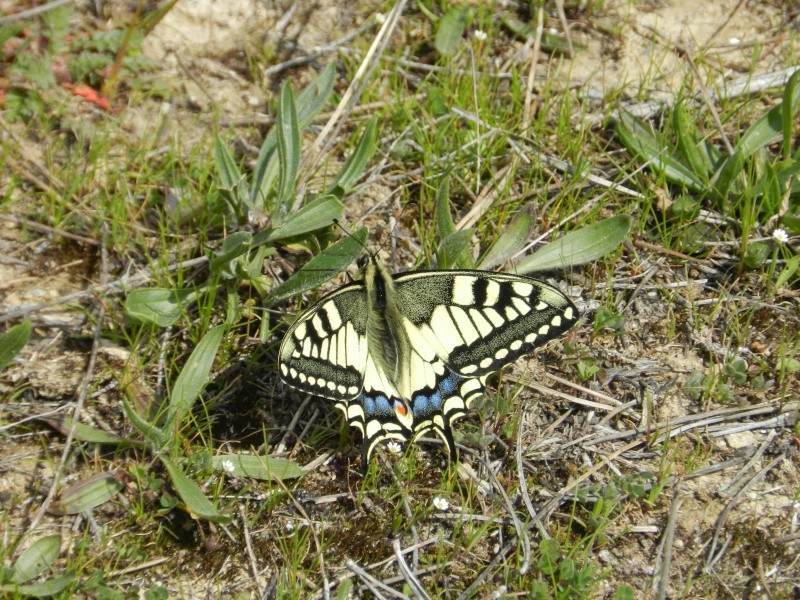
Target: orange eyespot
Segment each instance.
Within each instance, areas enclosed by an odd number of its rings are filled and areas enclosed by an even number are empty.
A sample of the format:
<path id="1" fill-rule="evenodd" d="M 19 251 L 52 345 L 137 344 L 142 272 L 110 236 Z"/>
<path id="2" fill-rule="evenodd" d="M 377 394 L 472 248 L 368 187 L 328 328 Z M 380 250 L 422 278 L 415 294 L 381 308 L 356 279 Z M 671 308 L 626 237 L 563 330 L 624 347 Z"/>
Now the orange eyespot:
<path id="1" fill-rule="evenodd" d="M 408 414 L 408 410 L 406 406 L 401 402 L 396 400 L 395 405 L 395 412 L 400 416 L 404 417 Z"/>

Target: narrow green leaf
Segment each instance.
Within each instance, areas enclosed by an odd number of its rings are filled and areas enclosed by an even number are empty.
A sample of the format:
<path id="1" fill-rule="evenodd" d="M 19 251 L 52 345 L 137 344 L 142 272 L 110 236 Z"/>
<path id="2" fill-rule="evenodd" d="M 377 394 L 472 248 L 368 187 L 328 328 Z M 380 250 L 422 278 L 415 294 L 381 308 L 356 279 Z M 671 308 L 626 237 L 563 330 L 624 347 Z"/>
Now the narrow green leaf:
<path id="1" fill-rule="evenodd" d="M 736 152 L 746 159 L 754 153 L 784 135 L 787 129 L 791 137 L 791 122 L 800 102 L 800 86 L 796 82 L 797 72 L 791 77 L 784 94 L 784 100 L 759 118 L 748 128 L 737 143 L 735 148 Z"/>
<path id="2" fill-rule="evenodd" d="M 12 566 L 11 570 L 10 579 L 11 583 L 23 583 L 38 576 L 51 565 L 59 555 L 61 542 L 61 535 L 55 534 L 37 539 L 19 556 Z"/>
<path id="3" fill-rule="evenodd" d="M 19 594 L 25 596 L 36 598 L 53 596 L 59 594 L 75 580 L 75 576 L 72 572 L 68 574 L 57 576 L 44 581 L 26 585 L 0 585 L 0 592 L 11 594 Z"/>
<path id="4" fill-rule="evenodd" d="M 187 306 L 195 300 L 199 290 L 183 289 L 179 290 L 160 288 L 142 288 L 130 291 L 125 300 L 124 310 L 127 316 L 140 322 L 151 323 L 161 327 L 166 327 L 176 322 L 181 315 L 185 313 Z"/>
<path id="5" fill-rule="evenodd" d="M 734 187 L 735 182 L 743 170 L 745 163 L 745 156 L 741 153 L 737 151 L 732 155 L 725 159 L 715 175 L 714 188 L 714 192 L 722 202 L 726 202 L 729 194 Z"/>
<path id="6" fill-rule="evenodd" d="M 443 240 L 455 232 L 456 228 L 450 211 L 449 177 L 445 176 L 441 178 L 437 194 L 434 217 L 439 238 Z"/>
<path id="7" fill-rule="evenodd" d="M 627 237 L 631 224 L 630 216 L 618 215 L 590 225 L 569 233 L 522 260 L 517 266 L 516 272 L 523 274 L 553 269 L 562 269 L 587 263 L 597 259 L 615 250 Z"/>
<path id="8" fill-rule="evenodd" d="M 278 133 L 279 181 L 276 200 L 278 209 L 277 222 L 280 223 L 289 213 L 294 202 L 294 190 L 301 152 L 298 117 L 291 87 L 288 81 L 283 84 L 281 89 L 280 102 L 277 119 Z"/>
<path id="9" fill-rule="evenodd" d="M 377 115 L 371 118 L 364 131 L 355 150 L 349 157 L 336 179 L 330 186 L 327 193 L 330 195 L 335 188 L 340 188 L 347 194 L 352 188 L 354 183 L 361 177 L 365 170 L 366 165 L 373 155 L 376 148 L 378 119 Z"/>
<path id="10" fill-rule="evenodd" d="M 796 255 L 788 259 L 776 280 L 775 287 L 779 289 L 784 288 L 791 278 L 797 273 L 800 266 L 800 255 Z"/>
<path id="11" fill-rule="evenodd" d="M 208 331 L 192 352 L 177 379 L 171 391 L 167 418 L 164 425 L 164 431 L 171 431 L 175 424 L 179 425 L 191 410 L 194 403 L 207 383 L 211 369 L 226 328 L 226 325 L 219 325 Z"/>
<path id="12" fill-rule="evenodd" d="M 75 424 L 73 436 L 76 440 L 87 443 L 91 443 L 115 445 L 138 445 L 134 442 L 108 433 L 102 429 L 96 428 L 79 422 Z M 43 418 L 42 421 L 66 437 L 72 428 L 72 419 Z"/>
<path id="13" fill-rule="evenodd" d="M 460 42 L 468 23 L 470 14 L 469 6 L 458 4 L 451 7 L 441 18 L 438 23 L 435 41 L 435 49 L 443 56 L 450 56 L 454 55 Z"/>
<path id="14" fill-rule="evenodd" d="M 219 178 L 219 187 L 224 193 L 225 198 L 236 218 L 241 221 L 246 218 L 247 211 L 253 208 L 245 189 L 246 179 L 239 169 L 231 154 L 219 136 L 217 134 L 214 141 L 214 157 Z"/>
<path id="15" fill-rule="evenodd" d="M 0 370 L 4 369 L 20 351 L 29 340 L 32 329 L 32 324 L 30 320 L 25 320 L 11 328 L 4 334 L 0 338 Z"/>
<path id="16" fill-rule="evenodd" d="M 229 151 L 219 136 L 220 135 L 216 135 L 214 141 L 214 156 L 221 187 L 230 190 L 234 189 L 242 180 L 243 176 Z"/>
<path id="17" fill-rule="evenodd" d="M 194 481 L 189 478 L 177 464 L 167 457 L 163 455 L 158 456 L 166 468 L 176 492 L 188 509 L 194 516 L 214 522 L 225 522 L 230 520 L 230 518 L 220 513 L 215 506 L 203 493 Z"/>
<path id="18" fill-rule="evenodd" d="M 261 148 L 257 159 L 251 192 L 252 201 L 262 209 L 266 209 L 265 203 L 274 182 L 278 175 L 278 162 L 275 157 L 278 144 L 277 127 L 272 127 L 266 137 Z M 298 96 L 295 103 L 297 111 L 299 127 L 301 131 L 307 127 L 315 116 L 324 106 L 332 92 L 335 74 L 335 67 L 331 62 L 320 73 L 315 80 L 304 89 Z"/>
<path id="19" fill-rule="evenodd" d="M 695 191 L 704 191 L 706 187 L 701 179 L 680 161 L 667 152 L 667 146 L 662 137 L 656 133 L 639 119 L 626 112 L 621 112 L 617 125 L 617 131 L 623 144 L 631 154 L 649 165 L 652 170 L 662 174 L 669 180 L 683 185 Z"/>
<path id="20" fill-rule="evenodd" d="M 51 510 L 57 514 L 78 514 L 94 508 L 103 504 L 115 496 L 123 487 L 122 483 L 113 475 L 106 472 L 89 477 L 71 485 L 62 491 L 58 500 L 51 505 Z"/>
<path id="21" fill-rule="evenodd" d="M 235 263 L 237 259 L 248 252 L 251 248 L 252 235 L 248 232 L 244 231 L 239 231 L 231 234 L 226 237 L 219 251 L 216 255 L 210 262 L 210 271 L 215 274 L 224 272 L 229 276 L 235 273 Z"/>
<path id="22" fill-rule="evenodd" d="M 473 267 L 472 259 L 469 252 L 471 240 L 475 233 L 473 227 L 459 231 L 455 231 L 442 240 L 437 251 L 437 264 L 439 269 L 446 270 L 454 267 L 469 268 Z"/>
<path id="23" fill-rule="evenodd" d="M 312 289 L 315 289 L 338 273 L 345 269 L 357 258 L 364 253 L 367 232 L 366 228 L 361 228 L 350 235 L 332 244 L 311 260 L 282 284 L 271 290 L 264 300 L 264 305 L 269 306 L 290 297 Z"/>
<path id="24" fill-rule="evenodd" d="M 695 132 L 695 126 L 688 118 L 682 102 L 678 102 L 673 108 L 672 114 L 673 128 L 675 131 L 678 149 L 694 174 L 707 185 L 711 170 L 710 165 L 703 160 L 703 155 L 699 150 L 692 134 Z"/>
<path id="25" fill-rule="evenodd" d="M 514 218 L 508 226 L 502 230 L 494 244 L 479 263 L 479 268 L 488 270 L 507 262 L 521 251 L 529 238 L 533 224 L 533 217 L 530 210 L 521 210 Z"/>
<path id="26" fill-rule="evenodd" d="M 333 221 L 341 219 L 344 213 L 344 205 L 335 197 L 330 195 L 317 198 L 307 204 L 287 218 L 283 225 L 269 232 L 267 241 L 272 242 L 302 235 L 331 225 Z M 260 241 L 258 234 L 254 242 Z"/>
<path id="27" fill-rule="evenodd" d="M 791 150 L 794 139 L 792 132 L 794 121 L 793 116 L 797 112 L 800 101 L 800 70 L 796 70 L 790 78 L 785 88 L 781 105 L 782 111 L 783 139 L 782 152 L 783 158 L 788 159 L 791 155 Z"/>
<path id="28" fill-rule="evenodd" d="M 145 438 L 152 450 L 159 451 L 166 447 L 170 440 L 170 436 L 162 430 L 149 422 L 137 412 L 125 398 L 122 398 L 122 404 L 123 410 L 128 418 L 134 426 Z"/>
<path id="29" fill-rule="evenodd" d="M 277 457 L 234 454 L 225 454 L 213 457 L 212 461 L 215 469 L 223 470 L 239 477 L 247 477 L 260 480 L 277 481 L 292 479 L 304 476 L 306 473 L 299 464 L 293 461 Z M 233 471 L 229 471 L 231 467 Z"/>

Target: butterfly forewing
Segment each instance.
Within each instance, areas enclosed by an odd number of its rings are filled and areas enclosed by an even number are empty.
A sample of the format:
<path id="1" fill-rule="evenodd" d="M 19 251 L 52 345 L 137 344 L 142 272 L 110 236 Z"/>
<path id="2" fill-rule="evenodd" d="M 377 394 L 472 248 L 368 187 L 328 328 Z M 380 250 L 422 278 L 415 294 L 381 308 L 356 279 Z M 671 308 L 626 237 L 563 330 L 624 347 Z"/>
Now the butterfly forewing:
<path id="1" fill-rule="evenodd" d="M 429 344 L 454 372 L 466 377 L 479 377 L 489 374 L 568 330 L 577 321 L 578 313 L 572 302 L 557 289 L 539 280 L 519 275 L 477 271 L 433 271 L 404 274 L 395 277 L 395 286 L 398 300 L 406 317 L 418 333 L 412 331 L 412 345 Z"/>

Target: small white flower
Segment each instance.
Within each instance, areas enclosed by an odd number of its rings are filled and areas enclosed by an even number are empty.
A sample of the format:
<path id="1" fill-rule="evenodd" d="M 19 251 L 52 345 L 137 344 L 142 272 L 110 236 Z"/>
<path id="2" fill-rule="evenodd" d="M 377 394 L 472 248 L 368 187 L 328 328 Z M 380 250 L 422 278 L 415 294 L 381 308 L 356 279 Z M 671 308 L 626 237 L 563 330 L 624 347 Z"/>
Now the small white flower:
<path id="1" fill-rule="evenodd" d="M 392 454 L 400 454 L 402 451 L 402 447 L 400 443 L 396 441 L 391 441 L 386 444 L 388 451 Z"/>
<path id="2" fill-rule="evenodd" d="M 226 459 L 222 461 L 221 465 L 223 470 L 228 474 L 233 474 L 235 471 L 235 466 L 232 460 L 228 459 Z"/>
<path id="3" fill-rule="evenodd" d="M 784 244 L 788 242 L 789 238 L 788 234 L 784 229 L 780 228 L 776 228 L 772 233 L 773 239 L 778 242 Z"/>
<path id="4" fill-rule="evenodd" d="M 450 505 L 449 501 L 446 498 L 439 496 L 433 498 L 433 504 L 436 509 L 440 511 L 445 511 L 449 509 Z"/>
<path id="5" fill-rule="evenodd" d="M 476 29 L 473 34 L 474 38 L 478 41 L 482 42 L 487 40 L 488 36 L 487 33 L 482 30 L 478 29 Z"/>
<path id="6" fill-rule="evenodd" d="M 737 45 L 740 44 L 740 39 L 736 37 L 731 37 L 729 40 L 729 44 L 733 45 Z"/>
<path id="7" fill-rule="evenodd" d="M 386 15 L 382 13 L 379 12 L 374 15 L 374 19 L 379 25 L 383 25 L 385 23 L 386 19 Z"/>
<path id="8" fill-rule="evenodd" d="M 287 521 L 285 525 L 285 530 L 288 532 L 293 532 L 295 528 L 295 525 L 293 521 Z"/>

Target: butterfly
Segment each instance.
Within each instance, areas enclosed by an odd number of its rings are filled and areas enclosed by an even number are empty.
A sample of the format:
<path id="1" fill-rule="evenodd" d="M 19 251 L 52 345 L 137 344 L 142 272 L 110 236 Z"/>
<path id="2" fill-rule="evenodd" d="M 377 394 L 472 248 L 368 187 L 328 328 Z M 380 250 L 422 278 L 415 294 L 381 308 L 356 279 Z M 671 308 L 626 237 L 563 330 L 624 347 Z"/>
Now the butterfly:
<path id="1" fill-rule="evenodd" d="M 279 353 L 279 369 L 283 382 L 306 393 L 333 400 L 352 426 L 360 430 L 363 438 L 361 456 L 364 471 L 377 444 L 384 440 L 409 441 L 426 432 L 434 431 L 445 442 L 451 461 L 458 459 L 451 425 L 468 410 L 474 400 L 483 395 L 488 375 L 569 330 L 580 315 L 571 300 L 556 288 L 540 280 L 521 275 L 475 270 L 414 271 L 393 275 L 371 254 L 359 261 L 363 277 L 328 294 L 299 316 L 284 336 Z"/>

